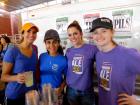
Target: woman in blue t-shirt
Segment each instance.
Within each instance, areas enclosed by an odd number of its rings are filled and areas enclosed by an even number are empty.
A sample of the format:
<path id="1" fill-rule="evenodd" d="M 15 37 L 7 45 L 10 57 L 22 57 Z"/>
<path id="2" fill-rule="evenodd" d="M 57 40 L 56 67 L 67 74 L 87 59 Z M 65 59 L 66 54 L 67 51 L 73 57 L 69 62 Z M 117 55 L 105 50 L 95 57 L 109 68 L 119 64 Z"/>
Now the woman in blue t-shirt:
<path id="1" fill-rule="evenodd" d="M 66 75 L 67 65 L 67 61 L 65 57 L 63 55 L 63 50 L 61 46 L 60 45 L 60 40 L 58 32 L 56 30 L 50 29 L 51 30 L 47 30 L 46 34 L 45 32 L 44 40 L 47 51 L 47 52 L 42 53 L 39 58 L 40 70 L 40 85 L 42 89 L 42 86 L 46 84 L 50 84 L 52 88 L 54 88 L 56 92 L 57 95 L 60 96 L 62 92 L 65 85 L 65 83 L 64 76 Z"/>
<path id="2" fill-rule="evenodd" d="M 39 31 L 38 27 L 36 26 L 32 23 L 27 23 L 23 25 L 21 32 L 22 32 L 21 35 L 22 39 L 20 44 L 11 48 L 8 49 L 5 54 L 3 61 L 2 69 L 2 73 L 1 80 L 7 82 L 8 82 L 5 92 L 6 100 L 7 98 L 7 104 L 5 105 L 25 105 L 25 93 L 29 91 L 30 90 L 35 89 L 35 74 L 37 63 L 37 58 L 36 53 L 32 47 L 33 42 L 35 41 L 37 36 L 37 32 Z M 29 83 L 31 84 L 28 84 L 28 79 L 25 75 L 30 73 L 33 77 L 30 79 L 34 81 L 30 81 Z"/>
<path id="3" fill-rule="evenodd" d="M 130 48 L 126 48 L 122 46 L 118 45 L 113 41 L 113 37 L 114 33 L 112 21 L 108 18 L 104 17 L 100 18 L 98 18 L 93 21 L 92 24 L 92 28 L 91 30 L 93 38 L 100 51 L 97 53 L 96 58 L 96 65 L 99 87 L 99 105 L 140 105 L 140 102 L 136 101 L 135 96 L 134 98 L 133 94 L 135 87 L 135 83 L 136 75 L 139 74 L 140 74 L 140 65 L 139 67 L 140 61 L 140 54 L 134 49 Z"/>

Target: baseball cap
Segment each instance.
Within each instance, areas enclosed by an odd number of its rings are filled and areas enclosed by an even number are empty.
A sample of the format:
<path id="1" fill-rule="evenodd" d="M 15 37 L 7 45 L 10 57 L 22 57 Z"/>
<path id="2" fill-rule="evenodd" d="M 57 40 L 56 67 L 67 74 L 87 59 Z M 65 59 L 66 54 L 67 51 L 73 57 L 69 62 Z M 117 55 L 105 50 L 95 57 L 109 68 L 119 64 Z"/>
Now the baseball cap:
<path id="1" fill-rule="evenodd" d="M 94 20 L 93 20 L 92 24 L 92 28 L 91 28 L 90 32 L 92 32 L 97 28 L 102 28 L 113 29 L 113 25 L 112 20 L 106 17 L 100 17 L 102 18 L 98 18 Z"/>
<path id="2" fill-rule="evenodd" d="M 47 30 L 44 37 L 44 41 L 51 39 L 55 39 L 59 41 L 60 41 L 60 39 L 59 35 L 57 31 L 53 29 L 48 29 L 50 30 Z"/>
<path id="3" fill-rule="evenodd" d="M 35 27 L 37 29 L 37 33 L 39 31 L 38 27 L 34 24 L 29 22 L 30 23 L 25 23 L 22 27 L 21 32 L 26 31 L 27 31 L 33 27 Z"/>

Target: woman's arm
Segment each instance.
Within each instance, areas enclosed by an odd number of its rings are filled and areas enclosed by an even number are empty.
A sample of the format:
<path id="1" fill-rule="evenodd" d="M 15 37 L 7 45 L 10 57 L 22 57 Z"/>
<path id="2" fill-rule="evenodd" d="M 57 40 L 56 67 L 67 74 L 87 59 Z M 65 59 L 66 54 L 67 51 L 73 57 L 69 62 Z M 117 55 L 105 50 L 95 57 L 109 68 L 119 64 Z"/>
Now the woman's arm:
<path id="1" fill-rule="evenodd" d="M 23 84 L 21 83 L 25 83 L 25 78 L 24 74 L 20 74 L 20 73 L 16 75 L 12 75 L 11 71 L 12 73 L 13 64 L 11 63 L 3 62 L 2 67 L 2 71 L 1 80 L 5 82 L 17 82 Z"/>
<path id="2" fill-rule="evenodd" d="M 57 95 L 61 95 L 61 93 L 63 90 L 66 84 L 65 80 L 61 83 L 60 87 L 55 89 Z"/>
<path id="3" fill-rule="evenodd" d="M 119 94 L 119 96 L 117 97 L 119 97 L 118 101 L 118 105 L 140 105 L 140 101 L 136 100 L 136 97 L 135 96 L 131 96 L 125 93 L 121 93 L 123 94 Z"/>

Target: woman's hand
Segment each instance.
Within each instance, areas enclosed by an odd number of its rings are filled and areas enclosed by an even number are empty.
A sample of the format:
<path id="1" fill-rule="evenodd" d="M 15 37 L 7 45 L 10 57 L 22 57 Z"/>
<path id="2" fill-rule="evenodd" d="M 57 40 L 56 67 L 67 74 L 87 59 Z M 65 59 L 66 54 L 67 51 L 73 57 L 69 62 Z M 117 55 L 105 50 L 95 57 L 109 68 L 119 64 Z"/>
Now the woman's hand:
<path id="1" fill-rule="evenodd" d="M 138 103 L 135 97 L 136 96 L 131 96 L 125 93 L 121 93 L 123 94 L 119 94 L 118 97 L 119 97 L 118 101 L 118 105 L 140 105 L 139 102 Z"/>
<path id="2" fill-rule="evenodd" d="M 64 80 L 61 85 L 57 88 L 56 87 L 55 91 L 58 96 L 60 96 L 66 84 L 65 80 Z"/>
<path id="3" fill-rule="evenodd" d="M 25 75 L 20 73 L 18 74 L 17 74 L 16 78 L 17 82 L 21 84 L 25 83 Z"/>
<path id="4" fill-rule="evenodd" d="M 60 86 L 59 88 L 55 88 L 55 92 L 58 96 L 61 95 L 62 90 Z"/>

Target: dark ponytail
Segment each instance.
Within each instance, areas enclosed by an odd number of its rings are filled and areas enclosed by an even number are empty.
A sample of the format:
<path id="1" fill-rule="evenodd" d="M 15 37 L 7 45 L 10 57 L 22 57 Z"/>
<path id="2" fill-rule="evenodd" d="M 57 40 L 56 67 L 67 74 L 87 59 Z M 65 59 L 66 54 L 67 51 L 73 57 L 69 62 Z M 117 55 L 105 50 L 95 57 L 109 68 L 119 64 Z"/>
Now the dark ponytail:
<path id="1" fill-rule="evenodd" d="M 58 47 L 58 53 L 62 55 L 64 55 L 63 49 L 61 45 Z"/>

